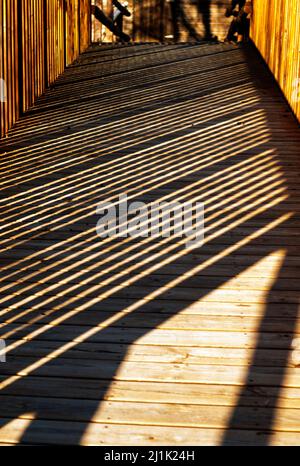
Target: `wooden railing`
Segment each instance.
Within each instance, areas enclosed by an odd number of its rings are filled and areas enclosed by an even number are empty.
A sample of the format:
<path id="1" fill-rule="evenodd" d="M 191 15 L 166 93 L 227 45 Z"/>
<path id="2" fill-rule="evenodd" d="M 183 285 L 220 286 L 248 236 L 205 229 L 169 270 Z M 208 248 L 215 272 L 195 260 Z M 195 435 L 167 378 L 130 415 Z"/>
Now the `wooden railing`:
<path id="1" fill-rule="evenodd" d="M 0 0 L 0 93 L 1 97 L 0 108 L 0 137 L 4 136 L 21 114 L 33 105 L 35 101 L 66 67 L 74 61 L 80 53 L 86 49 L 90 42 L 90 0 Z"/>
<path id="2" fill-rule="evenodd" d="M 300 122 L 300 0 L 253 0 L 254 8 L 252 23 L 252 38 L 255 44 L 274 75 L 297 117 Z"/>

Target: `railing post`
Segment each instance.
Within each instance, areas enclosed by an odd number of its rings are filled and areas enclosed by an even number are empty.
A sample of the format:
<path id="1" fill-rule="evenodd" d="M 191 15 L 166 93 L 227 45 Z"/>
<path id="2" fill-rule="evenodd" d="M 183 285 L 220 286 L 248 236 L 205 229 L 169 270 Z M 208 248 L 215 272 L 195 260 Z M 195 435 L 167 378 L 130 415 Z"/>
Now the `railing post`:
<path id="1" fill-rule="evenodd" d="M 49 85 L 48 66 L 48 24 L 47 5 L 47 1 L 49 0 L 44 0 L 43 3 L 43 15 L 44 29 L 43 33 L 44 35 L 43 39 L 44 45 L 44 80 L 45 90 Z"/>
<path id="2" fill-rule="evenodd" d="M 67 64 L 67 58 L 66 41 L 66 20 L 67 4 L 67 0 L 63 0 L 63 35 L 64 53 L 64 68 L 66 68 Z"/>
<path id="3" fill-rule="evenodd" d="M 81 0 L 77 0 L 78 4 L 77 12 L 78 18 L 77 18 L 78 36 L 78 49 L 80 54 L 81 52 Z"/>
<path id="4" fill-rule="evenodd" d="M 23 84 L 23 0 L 19 0 L 17 3 L 17 31 L 18 53 L 18 58 L 17 56 L 18 64 L 18 82 L 19 104 L 19 115 L 21 116 L 24 112 L 24 98 L 23 91 L 24 93 Z"/>

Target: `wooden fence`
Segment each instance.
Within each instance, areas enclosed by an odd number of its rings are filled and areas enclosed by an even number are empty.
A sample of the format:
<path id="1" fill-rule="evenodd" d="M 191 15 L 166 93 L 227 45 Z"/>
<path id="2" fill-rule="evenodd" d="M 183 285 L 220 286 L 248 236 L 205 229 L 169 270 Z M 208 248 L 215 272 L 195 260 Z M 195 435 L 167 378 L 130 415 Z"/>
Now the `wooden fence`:
<path id="1" fill-rule="evenodd" d="M 300 0 L 254 0 L 254 10 L 252 24 L 252 39 L 278 82 L 293 110 L 300 121 Z"/>
<path id="2" fill-rule="evenodd" d="M 0 0 L 0 96 L 0 137 L 4 136 L 21 114 L 33 105 L 37 97 L 41 95 L 49 84 L 51 84 L 64 69 L 68 65 L 76 59 L 80 52 L 84 51 L 90 42 L 90 0 Z"/>

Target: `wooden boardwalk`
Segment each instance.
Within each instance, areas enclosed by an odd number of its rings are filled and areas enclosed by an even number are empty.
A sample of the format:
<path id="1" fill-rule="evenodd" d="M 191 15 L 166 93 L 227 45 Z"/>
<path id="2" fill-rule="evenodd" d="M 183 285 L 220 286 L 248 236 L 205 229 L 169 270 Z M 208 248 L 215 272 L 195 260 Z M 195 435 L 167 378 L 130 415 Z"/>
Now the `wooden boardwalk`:
<path id="1" fill-rule="evenodd" d="M 273 80 L 253 50 L 221 45 L 145 45 L 135 46 L 90 48 L 56 83 L 1 144 L 1 286 L 0 290 L 1 336 L 7 347 L 6 363 L 0 363 L 0 444 L 164 445 L 300 445 L 300 326 L 298 316 L 300 288 L 300 129 Z M 123 192 L 134 201 L 200 201 L 205 203 L 206 232 L 204 246 L 187 250 L 185 238 L 99 239 L 96 233 L 96 206 L 103 200 L 115 202 Z"/>

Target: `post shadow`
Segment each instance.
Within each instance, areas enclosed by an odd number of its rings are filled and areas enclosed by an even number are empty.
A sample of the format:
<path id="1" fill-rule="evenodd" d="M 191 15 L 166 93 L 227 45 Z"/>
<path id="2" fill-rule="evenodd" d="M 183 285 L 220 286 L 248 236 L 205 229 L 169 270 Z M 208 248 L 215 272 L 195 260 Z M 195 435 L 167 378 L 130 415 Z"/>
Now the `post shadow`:
<path id="1" fill-rule="evenodd" d="M 248 423 L 245 418 L 244 403 L 243 401 L 245 396 L 250 393 L 259 401 L 259 408 L 257 408 L 257 415 L 262 409 L 264 414 L 264 423 L 260 426 L 256 441 L 253 438 L 253 445 L 269 446 L 271 444 L 273 432 L 276 428 L 276 416 L 277 410 L 287 373 L 290 366 L 290 358 L 293 345 L 292 345 L 296 330 L 296 326 L 299 316 L 300 290 L 294 290 L 293 295 L 293 299 L 289 302 L 288 296 L 283 300 L 282 304 L 289 303 L 289 311 L 287 319 L 284 310 L 281 314 L 281 317 L 285 324 L 285 331 L 277 335 L 285 339 L 285 345 L 281 352 L 281 358 L 272 365 L 272 374 L 264 373 L 262 368 L 260 368 L 260 354 L 261 350 L 265 345 L 265 333 L 268 322 L 274 317 L 274 303 L 277 302 L 276 295 L 281 288 L 282 279 L 286 279 L 286 272 L 291 265 L 290 259 L 295 257 L 295 251 L 288 247 L 287 248 L 284 260 L 272 287 L 267 296 L 264 312 L 257 332 L 258 338 L 247 375 L 239 396 L 228 423 L 228 427 L 224 434 L 222 442 L 224 446 L 239 444 L 239 426 Z M 273 401 L 265 386 L 260 380 L 261 376 L 264 380 L 269 380 L 269 385 L 273 386 L 272 395 Z M 294 277 L 300 281 L 300 272 L 298 267 Z M 284 228 L 293 228 L 289 221 L 284 224 Z M 289 200 L 292 202 L 292 196 Z"/>

